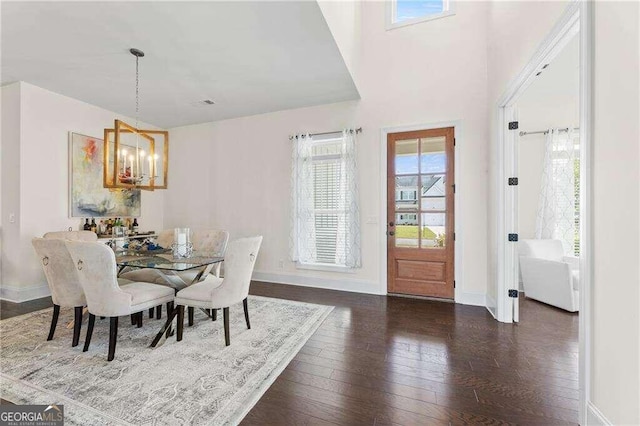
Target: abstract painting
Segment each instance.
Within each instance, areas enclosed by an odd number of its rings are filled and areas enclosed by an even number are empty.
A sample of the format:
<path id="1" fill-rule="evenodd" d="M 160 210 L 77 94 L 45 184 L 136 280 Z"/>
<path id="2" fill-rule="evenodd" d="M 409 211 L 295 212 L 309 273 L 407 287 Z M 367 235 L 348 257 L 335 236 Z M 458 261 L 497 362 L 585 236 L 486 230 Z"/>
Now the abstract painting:
<path id="1" fill-rule="evenodd" d="M 70 185 L 70 217 L 140 217 L 141 205 L 141 190 L 110 190 L 103 187 L 103 157 L 104 153 L 103 140 L 71 132 L 69 137 Z"/>

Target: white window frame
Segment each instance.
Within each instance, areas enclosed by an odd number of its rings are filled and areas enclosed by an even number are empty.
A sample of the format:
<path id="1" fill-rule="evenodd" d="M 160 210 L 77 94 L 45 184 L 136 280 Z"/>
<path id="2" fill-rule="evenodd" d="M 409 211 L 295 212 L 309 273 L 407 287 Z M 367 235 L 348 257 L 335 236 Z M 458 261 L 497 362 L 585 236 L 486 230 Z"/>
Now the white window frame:
<path id="1" fill-rule="evenodd" d="M 455 0 L 442 0 L 446 6 L 446 10 L 440 13 L 427 15 L 413 19 L 396 22 L 397 0 L 386 0 L 386 31 L 391 30 L 420 23 L 434 20 L 455 15 Z"/>

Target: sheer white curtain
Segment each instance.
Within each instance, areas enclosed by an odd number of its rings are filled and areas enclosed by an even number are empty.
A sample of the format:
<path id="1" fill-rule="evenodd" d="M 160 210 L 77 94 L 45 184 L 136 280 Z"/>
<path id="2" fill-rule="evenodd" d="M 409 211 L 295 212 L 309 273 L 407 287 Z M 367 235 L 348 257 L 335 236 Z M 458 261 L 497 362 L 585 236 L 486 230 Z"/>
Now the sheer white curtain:
<path id="1" fill-rule="evenodd" d="M 314 263 L 317 257 L 314 200 L 314 173 L 312 160 L 313 152 L 313 144 L 311 136 L 307 134 L 299 134 L 294 137 L 292 151 L 291 198 L 292 207 L 291 218 L 291 260 L 302 263 Z"/>
<path id="2" fill-rule="evenodd" d="M 574 166 L 578 153 L 574 147 L 575 137 L 574 130 L 562 131 L 556 129 L 550 129 L 546 138 L 543 170 L 536 225 L 536 239 L 557 239 L 562 241 L 565 255 L 573 255 L 576 230 L 575 214 L 577 201 L 575 191 L 575 183 Z"/>
<path id="3" fill-rule="evenodd" d="M 338 206 L 338 224 L 336 250 L 336 264 L 344 265 L 350 268 L 357 268 L 361 266 L 360 232 L 359 213 L 359 196 L 357 182 L 356 139 L 356 133 L 351 130 L 344 130 L 342 136 L 340 170 L 339 184 L 341 189 Z"/>
<path id="4" fill-rule="evenodd" d="M 319 137 L 315 140 L 309 135 L 298 135 L 294 138 L 292 151 L 291 198 L 291 259 L 302 264 L 317 264 L 332 265 L 350 268 L 361 267 L 360 229 L 359 216 L 359 198 L 357 184 L 356 143 L 355 132 L 349 129 L 335 135 Z"/>

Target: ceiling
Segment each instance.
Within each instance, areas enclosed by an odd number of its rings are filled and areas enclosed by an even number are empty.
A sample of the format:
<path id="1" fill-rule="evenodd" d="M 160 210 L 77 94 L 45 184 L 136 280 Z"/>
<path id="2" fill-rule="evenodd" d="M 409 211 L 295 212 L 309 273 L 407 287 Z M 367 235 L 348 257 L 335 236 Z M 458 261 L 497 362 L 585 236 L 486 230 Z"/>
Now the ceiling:
<path id="1" fill-rule="evenodd" d="M 19 80 L 129 116 L 135 116 L 135 58 L 128 52 L 131 46 L 142 50 L 147 54 L 140 60 L 140 120 L 166 128 L 301 107 L 357 99 L 359 95 L 317 3 L 313 1 L 287 2 L 253 2 L 2 2 L 1 19 L 2 85 Z M 214 106 L 201 103 L 206 99 L 214 100 Z"/>
<path id="2" fill-rule="evenodd" d="M 518 106 L 521 110 L 544 107 L 549 107 L 551 103 L 558 105 L 571 105 L 577 107 L 579 100 L 579 72 L 580 66 L 579 59 L 580 55 L 579 48 L 579 37 L 576 35 L 558 54 L 548 66 L 534 80 L 518 100 Z"/>

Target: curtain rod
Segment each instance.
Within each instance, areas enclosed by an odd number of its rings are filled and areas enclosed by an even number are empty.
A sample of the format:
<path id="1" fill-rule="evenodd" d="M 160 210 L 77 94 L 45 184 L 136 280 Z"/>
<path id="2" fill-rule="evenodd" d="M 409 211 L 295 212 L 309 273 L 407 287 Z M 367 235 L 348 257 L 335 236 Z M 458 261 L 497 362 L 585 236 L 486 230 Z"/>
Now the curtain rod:
<path id="1" fill-rule="evenodd" d="M 331 134 L 342 133 L 342 129 L 337 131 L 314 133 L 308 135 L 312 137 L 315 136 L 326 135 Z M 354 130 L 355 129 L 347 129 L 352 133 L 361 133 L 362 131 L 362 127 L 359 127 Z M 289 140 L 292 140 L 297 138 L 299 136 L 295 135 L 297 136 L 289 136 Z M 303 138 L 307 135 L 302 135 Z"/>
<path id="2" fill-rule="evenodd" d="M 545 134 L 545 135 L 549 133 L 549 130 L 542 130 L 540 131 L 532 131 L 526 132 L 528 131 L 523 131 L 519 132 L 519 135 L 522 136 L 537 134 Z M 563 132 L 568 132 L 570 128 L 559 128 L 558 131 Z M 577 128 L 573 128 L 573 130 L 579 130 L 579 127 L 575 127 Z"/>

